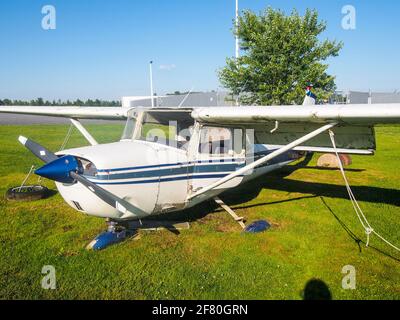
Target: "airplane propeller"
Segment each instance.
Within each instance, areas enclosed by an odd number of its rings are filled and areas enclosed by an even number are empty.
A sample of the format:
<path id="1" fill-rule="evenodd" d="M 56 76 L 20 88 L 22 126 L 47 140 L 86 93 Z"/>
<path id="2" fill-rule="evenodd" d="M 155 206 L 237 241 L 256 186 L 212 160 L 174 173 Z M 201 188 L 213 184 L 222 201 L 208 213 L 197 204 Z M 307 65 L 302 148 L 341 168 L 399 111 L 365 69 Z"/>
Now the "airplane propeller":
<path id="1" fill-rule="evenodd" d="M 83 175 L 84 171 L 81 162 L 76 157 L 69 155 L 59 157 L 39 144 L 27 138 L 21 136 L 19 140 L 24 146 L 45 163 L 45 165 L 35 171 L 35 174 L 57 182 L 68 184 L 72 184 L 79 182 L 103 201 L 120 212 L 122 215 L 128 212 L 136 213 L 139 216 L 146 215 L 142 210 L 136 207 L 127 201 L 118 197 L 110 192 L 102 188 L 85 177 Z"/>
<path id="2" fill-rule="evenodd" d="M 18 140 L 23 145 L 28 149 L 37 157 L 46 163 L 49 163 L 53 161 L 58 159 L 58 157 L 53 153 L 47 149 L 35 142 L 25 137 L 21 136 L 20 136 Z"/>

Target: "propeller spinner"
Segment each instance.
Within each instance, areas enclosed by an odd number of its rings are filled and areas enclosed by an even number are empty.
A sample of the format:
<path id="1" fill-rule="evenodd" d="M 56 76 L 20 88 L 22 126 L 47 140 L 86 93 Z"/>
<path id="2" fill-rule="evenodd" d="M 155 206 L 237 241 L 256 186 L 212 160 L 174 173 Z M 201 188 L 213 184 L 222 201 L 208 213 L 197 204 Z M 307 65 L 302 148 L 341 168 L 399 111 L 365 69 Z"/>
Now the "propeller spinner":
<path id="1" fill-rule="evenodd" d="M 71 184 L 75 182 L 75 178 L 71 177 L 71 171 L 82 175 L 83 171 L 82 166 L 78 162 L 76 158 L 72 156 L 67 155 L 46 164 L 46 165 L 35 171 L 35 175 L 36 174 L 45 178 L 62 183 Z"/>

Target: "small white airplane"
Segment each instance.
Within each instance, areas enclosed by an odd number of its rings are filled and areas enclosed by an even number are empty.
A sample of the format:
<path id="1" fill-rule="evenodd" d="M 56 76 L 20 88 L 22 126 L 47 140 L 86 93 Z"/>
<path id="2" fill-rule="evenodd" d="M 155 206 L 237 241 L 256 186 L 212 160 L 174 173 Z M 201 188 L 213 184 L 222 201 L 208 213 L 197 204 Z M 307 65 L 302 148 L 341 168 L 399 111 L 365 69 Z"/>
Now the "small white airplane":
<path id="1" fill-rule="evenodd" d="M 72 122 L 88 141 L 90 146 L 53 153 L 26 137 L 20 137 L 19 141 L 46 164 L 35 172 L 39 176 L 54 180 L 61 195 L 71 207 L 85 214 L 108 219 L 109 230 L 95 239 L 90 246 L 95 249 L 100 249 L 127 237 L 126 222 L 141 221 L 149 217 L 190 208 L 202 202 L 213 199 L 231 214 L 244 227 L 243 219 L 235 215 L 217 196 L 222 193 L 274 170 L 281 168 L 303 157 L 306 152 L 315 152 L 372 155 L 376 149 L 374 125 L 400 123 L 400 104 L 350 105 L 316 105 L 313 94 L 307 94 L 304 106 L 293 106 L 199 107 L 193 108 L 39 107 L 0 106 L 0 113 L 26 114 L 70 118 Z M 80 119 L 126 120 L 126 126 L 121 141 L 108 144 L 99 144 L 81 123 Z M 333 133 L 335 148 L 332 143 Z"/>

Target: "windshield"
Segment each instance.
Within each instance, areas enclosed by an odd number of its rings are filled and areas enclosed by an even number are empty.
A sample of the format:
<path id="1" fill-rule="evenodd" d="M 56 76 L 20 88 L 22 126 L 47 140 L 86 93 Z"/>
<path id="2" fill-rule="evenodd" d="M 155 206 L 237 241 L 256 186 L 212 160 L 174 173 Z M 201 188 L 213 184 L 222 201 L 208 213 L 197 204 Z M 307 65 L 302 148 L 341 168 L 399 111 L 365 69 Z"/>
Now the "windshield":
<path id="1" fill-rule="evenodd" d="M 190 112 L 185 110 L 186 111 L 162 111 L 164 112 L 156 111 L 146 112 L 142 124 L 140 139 L 146 141 L 157 143 L 180 149 L 187 149 L 193 130 L 194 122 Z"/>
<path id="2" fill-rule="evenodd" d="M 129 114 L 122 140 L 131 139 L 135 139 L 157 143 L 181 149 L 186 149 L 193 133 L 194 120 L 191 116 L 191 110 L 157 110 L 153 111 L 145 110 L 132 110 Z"/>
<path id="3" fill-rule="evenodd" d="M 139 114 L 137 110 L 135 109 L 133 109 L 128 112 L 128 116 L 127 120 L 123 134 L 121 138 L 121 140 L 131 140 L 134 136 L 134 132 L 136 127 L 138 115 Z"/>

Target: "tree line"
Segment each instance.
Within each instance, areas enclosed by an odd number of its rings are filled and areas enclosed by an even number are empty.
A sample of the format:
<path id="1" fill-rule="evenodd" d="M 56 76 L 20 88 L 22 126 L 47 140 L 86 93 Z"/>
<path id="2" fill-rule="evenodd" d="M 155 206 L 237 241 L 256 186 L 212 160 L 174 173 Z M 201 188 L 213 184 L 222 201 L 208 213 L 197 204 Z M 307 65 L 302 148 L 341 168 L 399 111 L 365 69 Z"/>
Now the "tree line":
<path id="1" fill-rule="evenodd" d="M 0 105 L 15 106 L 74 106 L 85 106 L 108 107 L 112 107 L 121 106 L 121 102 L 112 100 L 110 101 L 106 100 L 94 99 L 96 100 L 89 99 L 84 101 L 79 99 L 75 100 L 70 100 L 62 101 L 61 99 L 49 101 L 42 98 L 38 98 L 30 101 L 24 100 L 0 99 Z"/>

